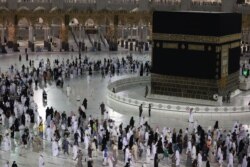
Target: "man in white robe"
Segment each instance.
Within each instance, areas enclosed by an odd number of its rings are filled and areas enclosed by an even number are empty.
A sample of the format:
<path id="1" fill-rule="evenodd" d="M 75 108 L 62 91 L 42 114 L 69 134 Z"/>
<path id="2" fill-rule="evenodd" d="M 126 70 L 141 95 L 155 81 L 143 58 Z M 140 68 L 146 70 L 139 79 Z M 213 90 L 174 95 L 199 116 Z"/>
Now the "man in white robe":
<path id="1" fill-rule="evenodd" d="M 197 161 L 198 167 L 202 167 L 202 157 L 200 151 L 198 154 Z"/>
<path id="2" fill-rule="evenodd" d="M 2 125 L 4 128 L 5 126 L 6 117 L 4 113 L 2 115 L 1 113 Z"/>
<path id="3" fill-rule="evenodd" d="M 195 144 L 192 148 L 191 154 L 192 158 L 192 160 L 193 162 L 196 158 L 196 149 Z"/>
<path id="4" fill-rule="evenodd" d="M 11 149 L 11 141 L 8 133 L 4 136 L 3 140 L 2 144 L 3 143 L 4 152 L 5 151 L 10 151 Z"/>
<path id="5" fill-rule="evenodd" d="M 176 167 L 179 167 L 180 165 L 180 154 L 178 148 L 175 153 L 176 163 Z"/>
<path id="6" fill-rule="evenodd" d="M 123 142 L 123 148 L 121 149 L 124 149 L 128 144 L 127 138 L 124 136 L 123 139 L 122 144 Z"/>
<path id="7" fill-rule="evenodd" d="M 76 133 L 77 132 L 78 124 L 78 123 L 76 119 L 73 123 L 73 132 Z"/>
<path id="8" fill-rule="evenodd" d="M 145 143 L 148 143 L 149 137 L 149 132 L 147 130 L 145 133 Z"/>
<path id="9" fill-rule="evenodd" d="M 42 153 L 39 157 L 39 167 L 45 167 L 45 163 Z"/>
<path id="10" fill-rule="evenodd" d="M 49 125 L 46 130 L 47 141 L 51 142 L 52 136 L 52 131 Z"/>
<path id="11" fill-rule="evenodd" d="M 113 167 L 113 165 L 114 159 L 112 155 L 109 155 L 108 160 L 108 165 L 109 167 Z"/>
<path id="12" fill-rule="evenodd" d="M 192 145 L 191 140 L 189 140 L 187 146 L 186 154 L 190 151 L 191 153 L 192 149 Z"/>
<path id="13" fill-rule="evenodd" d="M 87 135 L 84 136 L 85 149 L 87 150 L 89 145 L 89 136 Z"/>
<path id="14" fill-rule="evenodd" d="M 70 96 L 71 88 L 69 85 L 66 87 L 66 92 L 68 98 Z"/>
<path id="15" fill-rule="evenodd" d="M 128 163 L 129 157 L 130 152 L 128 146 L 125 150 L 125 164 Z"/>
<path id="16" fill-rule="evenodd" d="M 10 167 L 9 161 L 6 161 L 6 162 L 3 167 Z"/>
<path id="17" fill-rule="evenodd" d="M 156 147 L 156 143 L 153 142 L 152 145 L 152 152 L 151 159 L 154 159 L 157 149 Z"/>
<path id="18" fill-rule="evenodd" d="M 27 113 L 25 113 L 25 126 L 29 128 L 30 128 L 31 119 L 29 114 Z"/>
<path id="19" fill-rule="evenodd" d="M 107 110 L 104 114 L 104 120 L 109 120 L 109 112 Z"/>
<path id="20" fill-rule="evenodd" d="M 150 147 L 148 146 L 146 150 L 146 163 L 150 163 L 150 159 L 151 155 L 150 151 Z"/>
<path id="21" fill-rule="evenodd" d="M 12 114 L 9 118 L 9 127 L 11 127 L 14 123 L 14 118 Z"/>
<path id="22" fill-rule="evenodd" d="M 228 163 L 227 167 L 234 167 L 233 160 L 234 158 L 232 152 L 229 153 Z"/>
<path id="23" fill-rule="evenodd" d="M 58 143 L 55 141 L 53 141 L 52 144 L 52 155 L 56 157 L 57 155 L 58 157 L 59 152 L 58 147 Z"/>
<path id="24" fill-rule="evenodd" d="M 72 149 L 73 155 L 73 160 L 75 160 L 77 158 L 78 148 L 77 144 L 74 144 L 73 147 L 73 151 Z"/>

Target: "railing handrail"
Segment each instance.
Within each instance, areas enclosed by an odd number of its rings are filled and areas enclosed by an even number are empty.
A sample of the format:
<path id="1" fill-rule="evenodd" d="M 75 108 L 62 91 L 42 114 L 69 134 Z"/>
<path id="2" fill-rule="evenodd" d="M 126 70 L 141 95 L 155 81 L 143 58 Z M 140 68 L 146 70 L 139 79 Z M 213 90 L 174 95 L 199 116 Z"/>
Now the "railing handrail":
<path id="1" fill-rule="evenodd" d="M 108 90 L 108 95 L 107 93 L 108 98 L 109 98 L 118 102 L 124 103 L 129 105 L 136 106 L 143 104 L 144 108 L 148 108 L 148 105 L 151 104 L 152 109 L 163 110 L 173 111 L 182 112 L 189 112 L 189 108 L 193 108 L 195 112 L 200 113 L 236 113 L 249 112 L 250 110 L 250 106 L 203 106 L 184 104 L 173 104 L 161 103 L 149 101 L 145 101 L 128 97 L 123 96 L 112 92 L 113 88 L 116 90 L 123 89 L 132 85 L 143 84 L 149 84 L 150 82 L 150 76 L 145 76 L 141 77 L 134 77 L 122 79 L 113 82 L 109 84 L 107 88 Z"/>

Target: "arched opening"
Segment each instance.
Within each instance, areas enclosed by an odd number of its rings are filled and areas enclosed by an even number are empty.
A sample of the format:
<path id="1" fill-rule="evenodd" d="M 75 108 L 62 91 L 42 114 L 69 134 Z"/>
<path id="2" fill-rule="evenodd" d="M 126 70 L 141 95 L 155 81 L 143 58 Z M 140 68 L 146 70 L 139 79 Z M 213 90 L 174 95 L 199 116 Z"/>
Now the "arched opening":
<path id="1" fill-rule="evenodd" d="M 22 6 L 18 8 L 17 11 L 20 12 L 27 12 L 31 10 L 26 6 Z"/>
<path id="2" fill-rule="evenodd" d="M 59 17 L 55 17 L 54 19 L 53 17 L 51 24 L 51 28 L 50 33 L 48 39 L 49 37 L 49 42 L 53 43 L 52 44 L 52 49 L 55 50 L 53 49 L 58 49 L 60 45 L 60 38 L 61 28 L 63 23 L 63 19 Z"/>
<path id="3" fill-rule="evenodd" d="M 79 23 L 78 19 L 74 18 L 70 20 L 69 25 L 69 26 L 74 27 L 78 26 L 79 24 Z"/>
<path id="4" fill-rule="evenodd" d="M 29 38 L 29 28 L 30 24 L 27 18 L 22 18 L 18 20 L 17 28 L 17 32 L 16 36 L 18 41 L 20 41 L 19 43 L 21 42 L 22 44 L 25 40 L 26 42 Z"/>
<path id="5" fill-rule="evenodd" d="M 45 7 L 40 6 L 36 7 L 33 11 L 34 12 L 43 12 L 47 9 L 43 8 Z"/>
<path id="6" fill-rule="evenodd" d="M 95 28 L 95 25 L 94 20 L 89 18 L 89 19 L 86 20 L 85 24 L 85 28 Z"/>
<path id="7" fill-rule="evenodd" d="M 88 18 L 90 19 L 87 19 L 84 25 L 85 29 L 85 32 L 88 34 L 96 34 L 97 32 L 97 26 L 94 21 L 95 20 Z"/>
<path id="8" fill-rule="evenodd" d="M 40 17 L 36 19 L 35 23 L 33 29 L 34 27 L 33 34 L 36 42 L 37 41 L 44 41 L 44 30 L 45 26 L 44 19 L 41 17 Z"/>
<path id="9" fill-rule="evenodd" d="M 83 31 L 82 26 L 79 22 L 77 18 L 72 18 L 69 22 L 70 29 L 70 33 L 68 34 L 69 36 L 69 42 L 71 46 L 70 45 L 71 49 L 72 50 L 78 50 L 79 48 L 79 42 L 82 41 L 82 33 Z"/>

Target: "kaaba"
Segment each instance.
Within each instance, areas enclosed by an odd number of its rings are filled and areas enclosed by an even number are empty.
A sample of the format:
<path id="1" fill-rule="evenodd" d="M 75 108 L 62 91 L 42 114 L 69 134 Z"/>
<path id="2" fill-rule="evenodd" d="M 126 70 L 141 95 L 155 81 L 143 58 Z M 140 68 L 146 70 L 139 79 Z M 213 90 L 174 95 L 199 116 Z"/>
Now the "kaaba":
<path id="1" fill-rule="evenodd" d="M 241 38 L 242 14 L 231 13 L 211 12 L 164 12 L 156 11 L 153 13 L 152 56 L 151 85 L 151 94 L 172 96 L 210 100 L 214 99 L 215 95 L 220 96 L 224 96 L 231 92 L 235 91 L 239 86 L 239 66 L 241 51 L 240 46 Z"/>

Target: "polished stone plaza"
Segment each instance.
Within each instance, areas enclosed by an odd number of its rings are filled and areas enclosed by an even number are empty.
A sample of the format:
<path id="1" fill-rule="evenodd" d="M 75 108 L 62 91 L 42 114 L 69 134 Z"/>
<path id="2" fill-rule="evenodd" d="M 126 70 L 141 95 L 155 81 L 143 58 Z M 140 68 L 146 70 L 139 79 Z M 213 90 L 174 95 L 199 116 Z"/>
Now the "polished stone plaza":
<path id="1" fill-rule="evenodd" d="M 137 124 L 139 121 L 139 116 L 138 107 L 114 102 L 107 99 L 107 88 L 108 84 L 117 80 L 130 77 L 139 77 L 139 71 L 133 74 L 127 71 L 123 71 L 118 75 L 102 78 L 101 74 L 95 73 L 90 77 L 87 72 L 83 75 L 69 80 L 65 80 L 64 88 L 56 87 L 55 83 L 48 83 L 45 87 L 43 85 L 34 91 L 34 99 L 38 106 L 38 110 L 43 119 L 45 118 L 45 110 L 47 106 L 55 109 L 60 112 L 66 111 L 67 114 L 72 111 L 76 111 L 84 98 L 88 98 L 88 108 L 86 111 L 87 116 L 91 115 L 95 118 L 101 119 L 100 109 L 99 107 L 102 102 L 106 104 L 110 114 L 111 119 L 115 120 L 115 124 L 118 125 L 123 122 L 126 126 L 133 115 Z M 148 117 L 148 112 L 145 107 L 143 114 L 150 125 L 155 128 L 158 127 L 184 128 L 188 126 L 188 110 L 186 113 L 160 110 L 152 110 L 151 117 Z M 7 159 L 11 162 L 15 160 L 19 167 L 33 167 L 38 166 L 38 160 L 39 154 L 32 152 L 30 148 L 24 150 L 24 152 L 20 157 L 19 153 L 20 147 L 18 141 L 12 141 L 12 148 L 11 152 L 6 152 L 0 149 L 0 167 L 4 164 Z M 46 167 L 61 166 L 70 167 L 75 165 L 76 161 L 72 160 L 72 156 L 65 156 L 61 151 L 58 157 L 52 157 L 51 146 L 48 142 L 44 140 L 43 143 Z M 41 59 L 46 60 L 48 57 L 50 60 L 59 59 L 71 59 L 79 56 L 75 53 L 59 53 L 37 53 L 29 55 L 29 59 L 34 60 L 36 66 Z M 17 54 L 0 55 L 0 62 L 1 72 L 5 72 L 11 65 L 15 65 L 19 68 L 24 64 L 26 65 L 30 62 L 26 61 L 24 56 L 20 63 Z M 203 114 L 194 114 L 195 119 L 198 119 L 198 122 L 205 123 L 213 125 L 215 121 L 219 119 L 225 121 L 226 129 L 230 129 L 232 125 L 232 121 L 227 122 L 226 118 L 220 117 L 226 114 L 223 113 L 212 114 L 208 112 Z M 108 58 L 126 57 L 129 53 L 127 52 L 105 52 L 97 53 L 86 53 L 82 56 L 88 56 L 90 61 L 101 60 Z M 131 97 L 147 101 L 148 99 L 144 98 L 144 86 L 139 86 L 130 88 L 117 93 L 129 97 Z M 244 93 L 232 99 L 232 103 L 229 105 L 236 105 L 243 106 L 248 103 L 249 93 Z M 139 54 L 137 53 L 132 53 L 135 59 L 144 62 L 150 60 L 150 53 Z M 240 121 L 248 119 L 248 113 L 243 112 L 238 114 L 236 118 L 234 113 L 230 116 L 236 121 Z M 98 152 L 98 158 L 94 158 L 94 167 L 102 166 L 102 153 Z M 44 105 L 42 98 L 42 87 L 48 92 L 48 102 Z M 171 166 L 170 160 L 160 160 L 160 166 Z M 120 153 L 118 165 L 120 167 L 124 166 L 123 159 L 123 152 Z M 72 90 L 69 97 L 66 96 L 66 87 L 68 84 Z M 136 166 L 141 167 L 145 160 L 145 156 L 136 163 Z M 185 166 L 186 155 L 182 153 L 182 166 Z M 153 166 L 153 159 L 148 166 Z M 76 100 L 78 96 L 82 99 L 80 101 Z M 84 157 L 86 157 L 86 150 L 84 150 Z M 84 162 L 84 166 L 86 166 L 86 162 Z"/>

